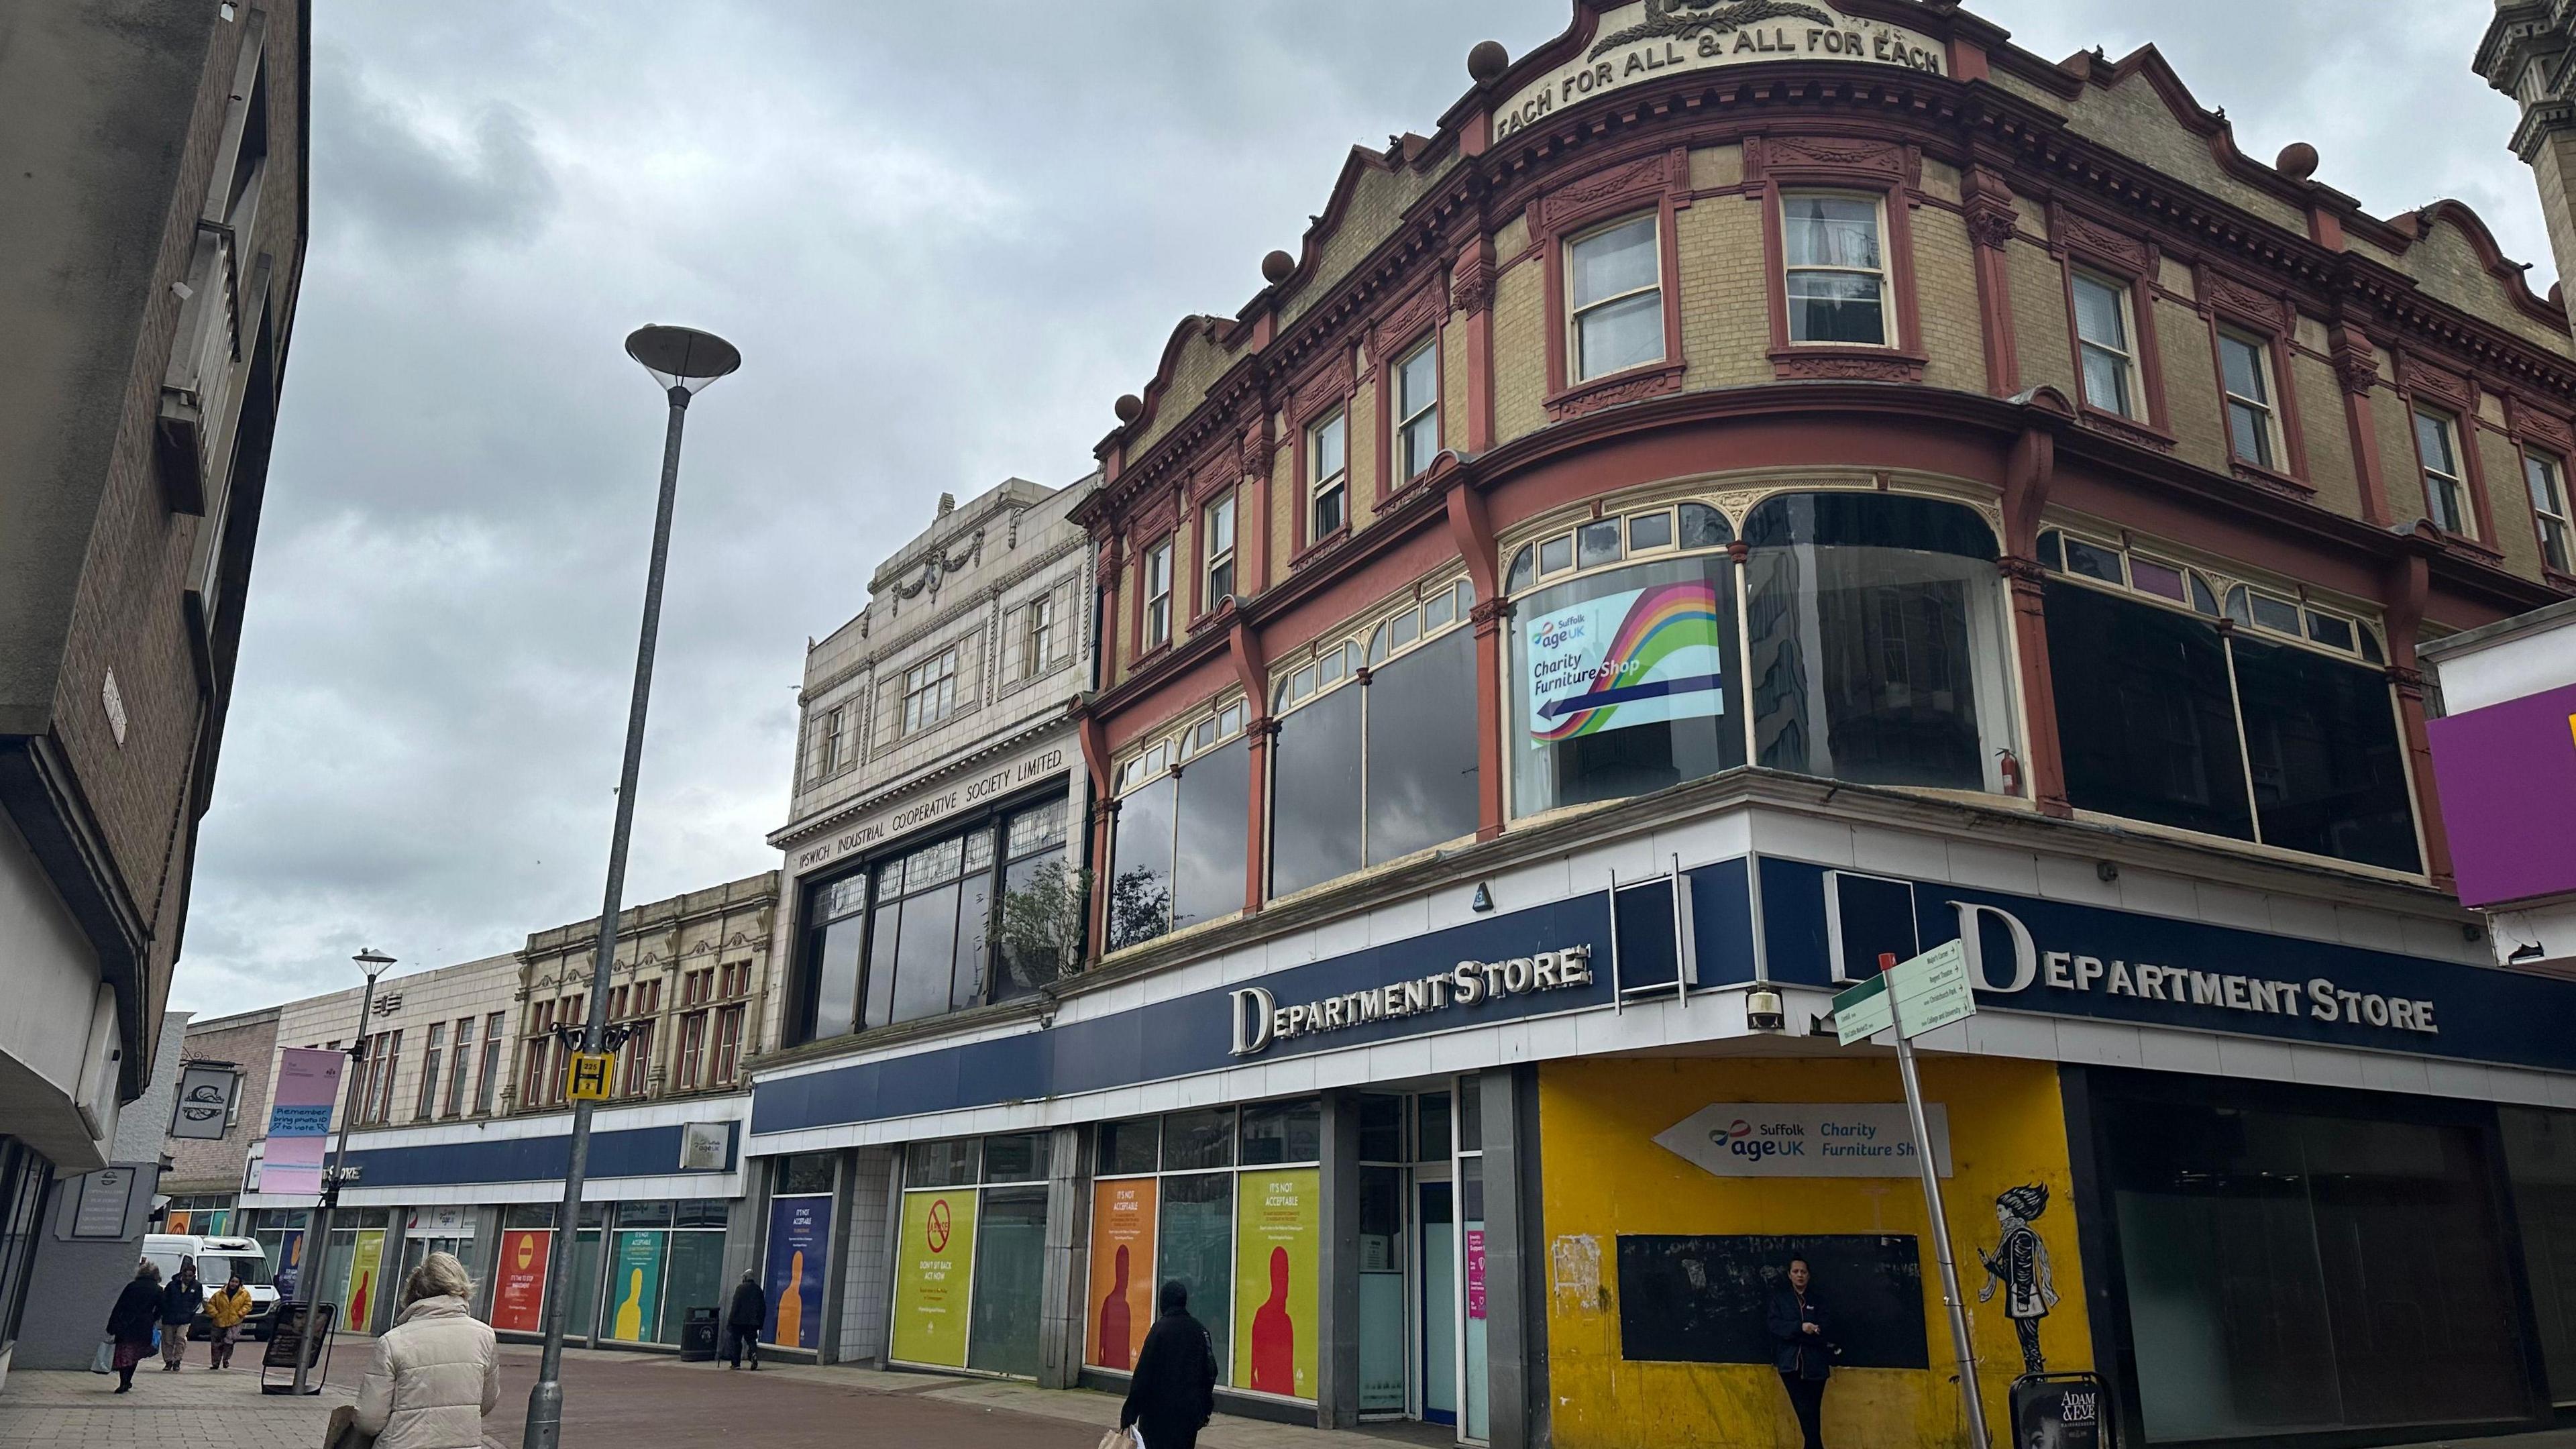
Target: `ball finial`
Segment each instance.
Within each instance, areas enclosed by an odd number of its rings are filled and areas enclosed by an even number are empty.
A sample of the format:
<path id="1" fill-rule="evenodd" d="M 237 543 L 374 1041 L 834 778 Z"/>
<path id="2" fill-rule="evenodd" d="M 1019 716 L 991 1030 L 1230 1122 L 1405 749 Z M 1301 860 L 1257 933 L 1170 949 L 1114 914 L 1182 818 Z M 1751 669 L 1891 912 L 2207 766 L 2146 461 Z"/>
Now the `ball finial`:
<path id="1" fill-rule="evenodd" d="M 1114 404 L 1114 413 L 1122 424 L 1133 423 L 1141 414 L 1144 406 L 1141 398 L 1134 394 L 1127 394 L 1119 397 Z"/>
<path id="2" fill-rule="evenodd" d="M 1274 249 L 1265 256 L 1261 264 L 1262 275 L 1269 284 L 1276 285 L 1286 281 L 1294 272 L 1297 264 L 1295 258 L 1286 250 Z"/>
<path id="3" fill-rule="evenodd" d="M 2306 180 L 2312 177 L 2320 164 L 2319 153 L 2313 145 L 2305 142 L 2295 142 L 2283 148 L 2276 161 L 2276 169 L 2295 180 Z"/>
<path id="4" fill-rule="evenodd" d="M 1472 80 L 1480 85 L 1489 84 L 1502 76 L 1510 64 L 1508 52 L 1502 44 L 1493 40 L 1484 40 L 1473 46 L 1467 55 L 1467 68 Z"/>

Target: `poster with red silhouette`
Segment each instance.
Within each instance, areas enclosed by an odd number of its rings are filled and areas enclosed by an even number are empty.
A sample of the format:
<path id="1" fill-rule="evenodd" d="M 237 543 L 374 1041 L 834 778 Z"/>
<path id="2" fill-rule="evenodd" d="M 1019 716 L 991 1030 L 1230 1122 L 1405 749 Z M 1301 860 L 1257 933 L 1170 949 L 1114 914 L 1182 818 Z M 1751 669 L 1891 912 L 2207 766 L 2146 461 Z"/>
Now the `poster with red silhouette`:
<path id="1" fill-rule="evenodd" d="M 1086 1315 L 1088 1321 L 1087 1364 L 1118 1372 L 1130 1371 L 1154 1316 L 1158 1193 L 1157 1179 L 1098 1180 L 1095 1184 Z"/>
<path id="2" fill-rule="evenodd" d="M 1233 1383 L 1258 1393 L 1310 1401 L 1316 1395 L 1318 1274 L 1320 1227 L 1319 1171 L 1313 1169 L 1245 1171 L 1238 1181 Z"/>

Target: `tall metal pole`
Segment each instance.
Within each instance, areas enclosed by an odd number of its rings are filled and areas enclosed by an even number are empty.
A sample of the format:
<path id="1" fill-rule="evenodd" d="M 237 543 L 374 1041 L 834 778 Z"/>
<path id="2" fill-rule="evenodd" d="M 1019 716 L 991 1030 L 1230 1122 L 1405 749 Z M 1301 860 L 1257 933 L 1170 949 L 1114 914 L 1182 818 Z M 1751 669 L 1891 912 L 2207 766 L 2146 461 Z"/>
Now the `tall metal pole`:
<path id="1" fill-rule="evenodd" d="M 298 1271 L 296 1302 L 302 1306 L 302 1335 L 291 1393 L 299 1397 L 319 1390 L 308 1386 L 308 1372 L 319 1353 L 320 1340 L 313 1332 L 312 1308 L 317 1298 L 321 1264 L 326 1261 L 349 1134 L 357 1119 L 360 1105 L 355 1097 L 364 1080 L 364 1072 L 353 1072 L 346 1092 L 334 1150 L 314 1217 L 309 1222 L 302 1249 L 304 1260 Z M 366 976 L 356 1034 L 349 1053 L 353 1064 L 367 1060 L 367 1024 L 372 1012 L 372 993 L 378 974 L 371 970 Z"/>
<path id="2" fill-rule="evenodd" d="M 1987 1449 L 1990 1442 L 1979 1390 L 1974 1355 L 1942 1200 L 1932 1139 L 1929 1132 L 1914 1055 L 1902 1021 L 1896 984 L 1891 978 L 1886 991 L 1896 1043 L 1901 1080 L 1936 1252 L 1957 1363 L 1971 1449 Z M 1880 955 L 1882 973 L 1890 972 L 1897 963 L 1893 954 Z"/>
<path id="3" fill-rule="evenodd" d="M 674 384 L 668 388 L 669 414 L 657 509 L 605 889 L 581 1050 L 598 1052 L 605 1023 L 614 950 L 640 766 L 678 478 L 678 468 L 689 390 Z M 523 1449 L 559 1449 L 563 1395 L 560 1377 L 566 1313 L 565 1290 L 578 1249 L 579 1219 L 594 1105 L 587 1098 L 575 1102 L 564 1193 L 556 1220 L 554 1247 L 544 1295 L 544 1339 L 538 1378 L 530 1393 L 522 1441 Z"/>

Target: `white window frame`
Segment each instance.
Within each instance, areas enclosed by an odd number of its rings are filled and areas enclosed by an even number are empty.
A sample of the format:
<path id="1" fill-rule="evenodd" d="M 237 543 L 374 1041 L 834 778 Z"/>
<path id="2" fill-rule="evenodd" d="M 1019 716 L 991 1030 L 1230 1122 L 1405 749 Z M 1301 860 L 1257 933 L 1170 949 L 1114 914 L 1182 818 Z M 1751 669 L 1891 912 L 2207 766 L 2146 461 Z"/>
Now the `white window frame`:
<path id="1" fill-rule="evenodd" d="M 1054 661 L 1055 638 L 1060 627 L 1058 596 L 1051 591 L 1034 597 L 1025 607 L 1022 647 L 1021 679 L 1033 678 Z"/>
<path id="2" fill-rule="evenodd" d="M 1587 228 L 1568 238 L 1563 248 L 1563 283 L 1567 305 L 1565 324 L 1566 369 L 1568 385 L 1588 382 L 1639 368 L 1663 365 L 1669 361 L 1669 346 L 1660 324 L 1666 306 L 1662 294 L 1665 280 L 1663 274 L 1662 217 L 1658 211 L 1622 215 Z M 1648 222 L 1656 275 L 1651 283 L 1575 305 L 1577 255 L 1588 242 L 1641 221 Z M 1588 367 L 1582 343 L 1582 321 L 1587 314 L 1649 293 L 1659 298 L 1659 345 L 1657 356 L 1597 372 Z"/>
<path id="3" fill-rule="evenodd" d="M 2141 418 L 2138 344 L 2133 285 L 2081 266 L 2070 270 L 2070 301 L 2087 285 L 2112 293 L 2122 335 L 2117 345 L 2083 335 L 2084 308 L 2079 304 L 2074 306 L 2078 383 L 2088 407 L 2133 420 Z M 2100 354 L 2116 360 L 2120 396 L 2109 403 L 2093 396 L 2086 364 L 2088 354 Z"/>
<path id="4" fill-rule="evenodd" d="M 1860 347 L 1897 348 L 1900 329 L 1896 315 L 1886 198 L 1883 194 L 1811 187 L 1782 190 L 1780 214 L 1781 299 L 1786 312 L 1783 329 L 1792 347 Z M 1790 204 L 1804 197 L 1868 202 L 1873 208 L 1879 265 L 1873 269 L 1820 264 L 1799 264 L 1789 261 Z M 1870 276 L 1877 281 L 1882 327 L 1881 341 L 1875 344 L 1825 339 L 1801 339 L 1796 336 L 1797 314 L 1789 280 L 1800 273 Z"/>
<path id="5" fill-rule="evenodd" d="M 2476 526 L 2470 494 L 2459 419 L 2445 411 L 2418 403 L 2410 411 L 2427 514 L 2438 527 L 2461 537 L 2476 538 Z M 2443 445 L 2448 471 L 2436 467 L 2433 459 L 2424 453 L 2423 423 L 2434 423 Z M 2440 518 L 2434 502 L 2437 484 L 2447 485 L 2454 526 Z"/>
<path id="6" fill-rule="evenodd" d="M 834 707 L 827 712 L 825 724 L 824 773 L 828 775 L 837 772 L 847 761 L 847 707 L 846 703 Z"/>
<path id="7" fill-rule="evenodd" d="M 1148 548 L 1144 562 L 1145 630 L 1144 645 L 1149 649 L 1168 643 L 1172 636 L 1172 606 L 1174 542 L 1169 536 Z"/>
<path id="8" fill-rule="evenodd" d="M 2235 461 L 2270 471 L 2281 471 L 2285 452 L 2285 442 L 2276 399 L 2279 389 L 2272 365 L 2271 344 L 2256 334 L 2223 325 L 2218 332 L 2220 348 L 2219 371 L 2223 402 L 2228 416 L 2224 418 L 2231 456 Z M 2228 387 L 2225 350 L 2230 343 L 2243 347 L 2253 355 L 2257 385 L 2266 393 L 2263 398 L 2250 398 Z M 2236 450 L 2233 417 L 2239 407 L 2261 417 L 2264 458 L 2247 458 Z"/>
<path id="9" fill-rule="evenodd" d="M 1311 544 L 1348 527 L 1351 523 L 1348 490 L 1348 409 L 1337 406 L 1307 425 L 1305 433 L 1307 542 Z M 1324 439 L 1329 436 L 1337 438 L 1338 466 L 1324 472 Z M 1331 527 L 1321 527 L 1323 508 L 1328 499 L 1332 502 L 1336 516 Z"/>
<path id="10" fill-rule="evenodd" d="M 1398 480 L 1408 483 L 1428 470 L 1441 448 L 1441 362 L 1438 333 L 1434 333 L 1400 356 L 1394 367 L 1396 464 Z M 1412 364 L 1427 356 L 1431 360 L 1428 396 L 1418 400 L 1407 396 L 1406 377 Z M 1428 443 L 1416 454 L 1414 435 L 1418 426 L 1428 422 Z"/>
<path id="11" fill-rule="evenodd" d="M 1228 490 L 1202 507 L 1200 517 L 1200 536 L 1203 556 L 1200 605 L 1202 609 L 1213 608 L 1225 596 L 1234 594 L 1239 583 L 1234 568 L 1238 535 L 1238 504 L 1236 492 Z M 1220 568 L 1226 572 L 1221 589 L 1217 576 Z"/>
<path id="12" fill-rule="evenodd" d="M 2527 445 L 2521 449 L 2525 486 L 2535 517 L 2536 529 L 2545 565 L 2563 574 L 2576 569 L 2576 519 L 2571 519 L 2564 460 L 2556 454 Z"/>
<path id="13" fill-rule="evenodd" d="M 953 645 L 908 668 L 903 675 L 903 693 L 901 703 L 901 734 L 908 736 L 937 726 L 955 713 L 957 646 Z"/>

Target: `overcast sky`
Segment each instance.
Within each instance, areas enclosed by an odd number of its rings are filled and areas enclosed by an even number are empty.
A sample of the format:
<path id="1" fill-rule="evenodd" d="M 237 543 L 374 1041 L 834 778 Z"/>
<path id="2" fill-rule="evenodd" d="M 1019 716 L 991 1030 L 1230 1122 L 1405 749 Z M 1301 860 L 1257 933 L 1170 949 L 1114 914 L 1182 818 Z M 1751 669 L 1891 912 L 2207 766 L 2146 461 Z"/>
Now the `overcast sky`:
<path id="1" fill-rule="evenodd" d="M 1269 248 L 1294 249 L 1352 146 L 1432 127 L 1465 87 L 1464 52 L 1488 36 L 1519 54 L 1564 29 L 1569 0 L 1009 0 L 989 5 L 472 1 L 452 5 L 334 4 L 315 7 L 311 239 L 236 688 L 173 1006 L 215 1015 L 355 983 L 349 955 L 372 944 L 417 970 L 515 949 L 527 934 L 597 912 L 664 417 L 659 392 L 620 350 L 634 325 L 667 320 L 722 332 L 747 360 L 693 408 L 627 902 L 649 901 L 777 866 L 763 837 L 784 821 L 803 647 L 858 611 L 873 564 L 928 523 L 941 491 L 968 497 L 1013 474 L 1059 485 L 1086 472 L 1117 395 L 1142 387 L 1179 317 L 1239 310 Z M 2249 155 L 2307 139 L 2324 154 L 2320 177 L 2384 216 L 2452 195 L 2476 207 L 2545 291 L 2551 266 L 2528 171 L 2505 149 L 2514 109 L 2467 70 L 2490 1 L 1970 0 L 2044 57 L 2158 42 L 2204 105 L 2226 108 Z"/>

